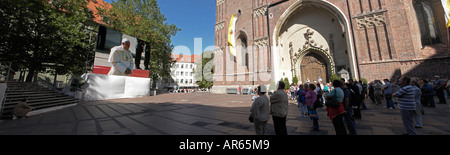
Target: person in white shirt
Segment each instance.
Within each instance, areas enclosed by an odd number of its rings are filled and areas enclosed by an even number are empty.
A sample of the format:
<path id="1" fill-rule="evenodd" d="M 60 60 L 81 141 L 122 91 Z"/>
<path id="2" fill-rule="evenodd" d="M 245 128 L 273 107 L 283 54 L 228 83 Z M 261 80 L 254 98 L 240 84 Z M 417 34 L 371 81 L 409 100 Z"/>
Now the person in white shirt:
<path id="1" fill-rule="evenodd" d="M 129 49 L 130 49 L 130 41 L 126 38 L 125 37 L 122 41 L 122 45 L 121 46 L 117 46 L 111 49 L 111 52 L 108 61 L 112 63 L 112 67 L 108 75 L 129 76 L 133 73 L 134 65 L 133 58 L 131 53 Z"/>

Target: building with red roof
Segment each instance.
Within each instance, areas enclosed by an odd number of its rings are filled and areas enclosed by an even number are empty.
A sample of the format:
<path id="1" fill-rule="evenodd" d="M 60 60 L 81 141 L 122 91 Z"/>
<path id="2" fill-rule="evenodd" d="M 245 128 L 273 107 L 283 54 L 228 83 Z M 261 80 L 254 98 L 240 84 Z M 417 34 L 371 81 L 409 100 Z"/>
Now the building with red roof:
<path id="1" fill-rule="evenodd" d="M 196 89 L 199 87 L 196 83 L 197 79 L 195 77 L 195 70 L 197 67 L 197 63 L 201 61 L 201 55 L 194 55 L 196 54 L 188 55 L 172 54 L 172 60 L 176 63 L 172 66 L 171 71 L 171 79 L 166 79 L 166 88 L 170 90 L 171 89 L 175 89 L 176 92 L 184 92 L 184 89 Z"/>

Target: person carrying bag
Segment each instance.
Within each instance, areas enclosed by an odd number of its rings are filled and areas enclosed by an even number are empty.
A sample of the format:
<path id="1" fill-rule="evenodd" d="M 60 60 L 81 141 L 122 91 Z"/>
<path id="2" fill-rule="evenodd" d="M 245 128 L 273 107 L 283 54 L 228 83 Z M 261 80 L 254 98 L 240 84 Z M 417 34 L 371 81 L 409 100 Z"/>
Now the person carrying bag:
<path id="1" fill-rule="evenodd" d="M 340 106 L 341 104 L 336 100 L 336 96 L 331 97 L 329 100 L 327 100 L 325 104 L 327 107 L 336 108 Z"/>
<path id="2" fill-rule="evenodd" d="M 343 115 L 347 111 L 345 111 L 343 103 L 344 97 L 345 97 L 344 92 L 340 87 L 342 84 L 342 82 L 338 80 L 334 80 L 336 81 L 333 81 L 333 85 L 334 89 L 326 96 L 327 101 L 326 104 L 326 108 L 327 114 L 329 118 L 332 122 L 335 129 L 337 135 L 347 135 L 346 127 L 345 126 L 343 120 Z"/>

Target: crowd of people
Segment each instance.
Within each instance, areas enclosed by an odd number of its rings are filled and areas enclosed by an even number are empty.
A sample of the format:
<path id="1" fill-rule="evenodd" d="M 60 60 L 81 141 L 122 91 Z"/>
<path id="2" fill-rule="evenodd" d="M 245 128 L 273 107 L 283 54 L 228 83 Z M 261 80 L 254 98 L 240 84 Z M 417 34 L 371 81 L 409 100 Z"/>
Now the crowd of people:
<path id="1" fill-rule="evenodd" d="M 449 91 L 450 85 L 450 81 L 449 77 L 445 83 L 439 76 L 435 76 L 435 79 L 433 83 L 431 83 L 431 80 L 426 79 L 412 78 L 415 86 L 419 88 L 421 92 L 420 101 L 423 106 L 432 107 L 436 107 L 435 105 L 434 96 L 437 96 L 439 100 L 438 104 L 446 104 L 447 95 Z M 385 84 L 383 85 L 379 79 L 369 83 L 368 88 L 369 94 L 368 92 L 369 97 L 372 101 L 378 105 L 382 105 L 383 99 L 382 101 L 383 95 L 386 102 L 392 103 L 388 105 L 392 105 L 397 102 L 395 95 L 392 99 L 392 94 L 396 92 L 400 89 L 399 76 L 391 81 L 384 79 Z M 396 107 L 390 106 L 389 108 L 394 108 Z"/>
<path id="2" fill-rule="evenodd" d="M 372 101 L 373 104 L 379 105 L 383 105 L 383 97 L 386 104 L 386 108 L 395 109 L 394 104 L 398 104 L 401 114 L 403 124 L 408 135 L 417 135 L 415 128 L 423 128 L 422 117 L 425 113 L 424 106 L 432 108 L 436 108 L 436 104 L 447 104 L 446 101 L 450 86 L 450 80 L 448 77 L 445 82 L 436 74 L 434 81 L 422 78 L 397 77 L 389 81 L 388 79 L 382 80 L 386 83 L 383 85 L 380 80 L 375 80 L 368 85 L 368 96 Z M 434 96 L 438 96 L 439 102 L 435 103 Z"/>
<path id="3" fill-rule="evenodd" d="M 327 115 L 332 123 L 337 135 L 357 135 L 355 124 L 355 119 L 362 119 L 361 110 L 367 110 L 365 98 L 369 98 L 374 105 L 386 105 L 386 108 L 392 110 L 396 108 L 396 104 L 400 111 L 400 115 L 407 135 L 417 135 L 415 128 L 422 128 L 422 115 L 425 113 L 424 106 L 431 107 L 436 107 L 436 104 L 446 104 L 446 100 L 449 90 L 450 80 L 444 81 L 438 76 L 435 76 L 434 82 L 424 79 L 404 77 L 396 77 L 391 80 L 385 79 L 381 83 L 381 80 L 375 80 L 367 84 L 362 81 L 355 81 L 351 79 L 347 81 L 343 79 L 323 84 L 320 82 L 308 83 L 297 85 L 292 85 L 288 91 L 284 89 L 284 82 L 280 81 L 278 84 L 278 90 L 267 98 L 267 89 L 263 84 L 254 90 L 255 94 L 252 99 L 253 102 L 250 117 L 255 126 L 257 135 L 265 135 L 265 127 L 271 114 L 274 122 L 275 133 L 278 135 L 287 135 L 286 118 L 288 110 L 288 100 L 295 100 L 300 110 L 300 117 L 309 117 L 312 121 L 312 131 L 320 131 L 319 128 L 317 108 L 324 106 L 326 107 Z M 434 98 L 435 94 L 439 99 L 439 103 L 435 103 Z M 332 106 L 332 102 L 338 103 Z"/>

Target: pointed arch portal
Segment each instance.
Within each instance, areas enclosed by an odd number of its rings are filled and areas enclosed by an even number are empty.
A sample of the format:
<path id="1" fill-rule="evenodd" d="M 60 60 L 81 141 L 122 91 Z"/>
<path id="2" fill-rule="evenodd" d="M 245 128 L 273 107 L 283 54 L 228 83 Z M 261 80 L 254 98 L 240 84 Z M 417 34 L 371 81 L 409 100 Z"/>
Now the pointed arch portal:
<path id="1" fill-rule="evenodd" d="M 311 82 L 316 80 L 320 76 L 324 81 L 328 81 L 333 73 L 337 70 L 345 69 L 351 73 L 353 77 L 357 77 L 358 73 L 355 54 L 351 38 L 350 24 L 345 14 L 335 5 L 325 0 L 302 0 L 294 3 L 281 15 L 274 29 L 274 34 L 272 39 L 273 49 L 272 58 L 274 71 L 272 75 L 274 79 L 278 79 L 286 77 L 290 78 L 295 76 L 299 77 L 299 81 L 306 82 L 309 77 Z M 290 58 L 292 61 L 283 61 Z"/>

